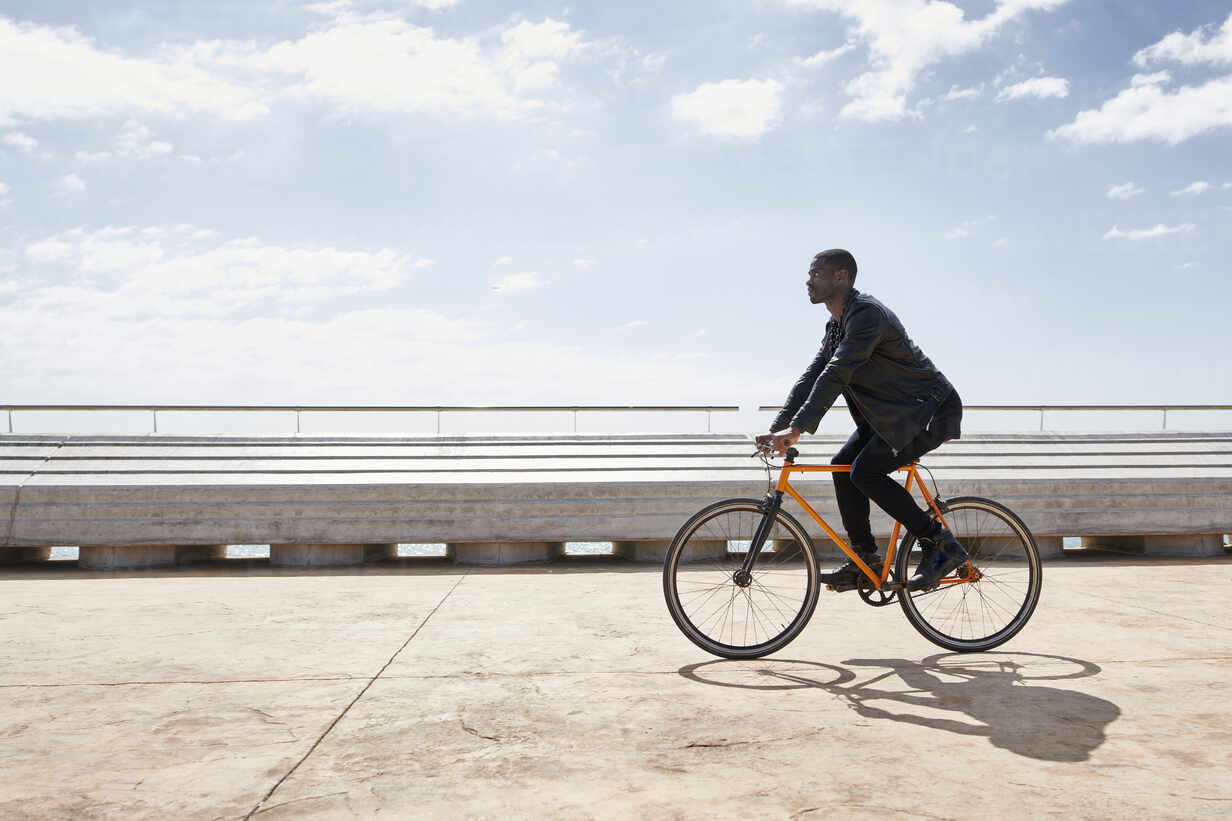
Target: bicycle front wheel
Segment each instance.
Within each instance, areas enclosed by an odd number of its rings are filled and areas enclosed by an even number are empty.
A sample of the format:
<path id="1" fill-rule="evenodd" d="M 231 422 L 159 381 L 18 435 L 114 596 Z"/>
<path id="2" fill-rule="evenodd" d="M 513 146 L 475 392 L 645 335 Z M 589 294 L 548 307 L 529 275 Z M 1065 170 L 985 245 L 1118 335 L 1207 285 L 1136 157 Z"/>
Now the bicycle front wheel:
<path id="1" fill-rule="evenodd" d="M 737 578 L 754 537 L 765 515 L 758 500 L 730 499 L 708 506 L 689 519 L 677 533 L 665 557 L 663 579 L 665 599 L 670 613 L 683 634 L 704 650 L 724 658 L 757 658 L 784 648 L 806 625 L 817 603 L 819 585 L 814 544 L 798 521 L 781 509 L 777 512 L 749 579 Z"/>
<path id="2" fill-rule="evenodd" d="M 909 622 L 927 639 L 944 648 L 959 652 L 979 652 L 997 647 L 1016 635 L 1029 620 L 1039 599 L 1042 581 L 1041 565 L 1034 539 L 1026 525 L 1012 511 L 997 502 L 977 497 L 958 497 L 938 504 L 952 533 L 969 553 L 969 563 L 940 581 L 940 586 L 930 591 L 899 591 L 900 604 Z M 922 557 L 914 536 L 906 534 L 895 562 L 899 579 L 911 578 Z"/>

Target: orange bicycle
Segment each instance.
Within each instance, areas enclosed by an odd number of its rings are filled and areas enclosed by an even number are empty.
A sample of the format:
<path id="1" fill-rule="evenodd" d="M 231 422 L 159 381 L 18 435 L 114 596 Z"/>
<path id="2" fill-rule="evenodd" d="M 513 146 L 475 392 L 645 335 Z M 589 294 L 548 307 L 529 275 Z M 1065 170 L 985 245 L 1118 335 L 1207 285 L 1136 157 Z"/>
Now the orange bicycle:
<path id="1" fill-rule="evenodd" d="M 678 531 L 665 557 L 663 580 L 666 603 L 675 622 L 689 639 L 708 652 L 727 658 L 756 658 L 781 650 L 805 628 L 815 609 L 820 591 L 817 550 L 800 522 L 782 508 L 784 493 L 796 501 L 863 573 L 856 589 L 861 599 L 872 606 L 885 606 L 897 600 L 909 622 L 928 640 L 951 651 L 978 652 L 997 647 L 1016 635 L 1029 620 L 1039 599 L 1042 580 L 1041 563 L 1032 533 L 1017 515 L 997 501 L 969 496 L 941 499 L 930 493 L 914 462 L 898 470 L 906 473 L 905 489 L 917 487 L 935 517 L 957 537 L 969 554 L 969 560 L 930 589 L 912 592 L 904 587 L 923 557 L 914 536 L 907 531 L 899 543 L 900 523 L 895 522 L 880 574 L 873 571 L 788 482 L 791 473 L 851 471 L 849 465 L 796 465 L 797 448 L 789 448 L 777 482 L 762 499 L 728 499 L 711 504 L 690 518 Z M 759 450 L 769 474 L 771 464 L 764 451 Z"/>

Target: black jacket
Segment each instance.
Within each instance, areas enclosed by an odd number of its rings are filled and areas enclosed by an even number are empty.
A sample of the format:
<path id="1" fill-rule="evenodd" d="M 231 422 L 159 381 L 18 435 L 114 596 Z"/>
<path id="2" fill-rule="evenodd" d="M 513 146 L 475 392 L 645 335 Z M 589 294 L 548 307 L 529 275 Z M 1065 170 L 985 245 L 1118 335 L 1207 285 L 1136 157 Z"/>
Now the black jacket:
<path id="1" fill-rule="evenodd" d="M 840 320 L 827 322 L 825 343 L 791 391 L 770 430 L 779 430 L 791 425 L 814 434 L 823 416 L 842 393 L 857 424 L 866 424 L 896 451 L 902 450 L 925 429 L 941 440 L 959 438 L 961 413 L 937 415 L 937 410 L 955 388 L 910 339 L 896 315 L 875 298 L 852 289 L 847 298 Z"/>

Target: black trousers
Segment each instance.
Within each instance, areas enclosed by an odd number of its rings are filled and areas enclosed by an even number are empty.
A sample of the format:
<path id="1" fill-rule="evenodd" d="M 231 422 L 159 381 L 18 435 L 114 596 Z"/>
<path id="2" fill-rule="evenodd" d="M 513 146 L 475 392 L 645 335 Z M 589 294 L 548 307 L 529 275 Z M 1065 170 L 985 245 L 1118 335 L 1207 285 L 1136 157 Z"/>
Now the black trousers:
<path id="1" fill-rule="evenodd" d="M 918 537 L 929 532 L 933 526 L 930 514 L 920 507 L 905 487 L 887 474 L 912 462 L 942 444 L 942 440 L 927 430 L 923 431 L 905 448 L 897 454 L 865 424 L 861 424 L 832 460 L 832 464 L 852 464 L 851 473 L 832 473 L 840 515 L 853 548 L 862 552 L 876 550 L 869 519 L 871 498 L 883 510 Z"/>

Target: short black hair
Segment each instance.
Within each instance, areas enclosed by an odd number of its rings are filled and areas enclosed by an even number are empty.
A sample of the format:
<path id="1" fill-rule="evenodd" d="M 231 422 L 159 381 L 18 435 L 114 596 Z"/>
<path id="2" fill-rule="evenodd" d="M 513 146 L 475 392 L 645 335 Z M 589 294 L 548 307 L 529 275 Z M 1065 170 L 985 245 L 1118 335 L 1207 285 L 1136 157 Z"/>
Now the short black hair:
<path id="1" fill-rule="evenodd" d="M 827 249 L 816 254 L 810 266 L 810 270 L 826 267 L 836 269 L 844 269 L 848 271 L 851 283 L 854 284 L 857 273 L 857 265 L 853 255 L 845 249 Z"/>

